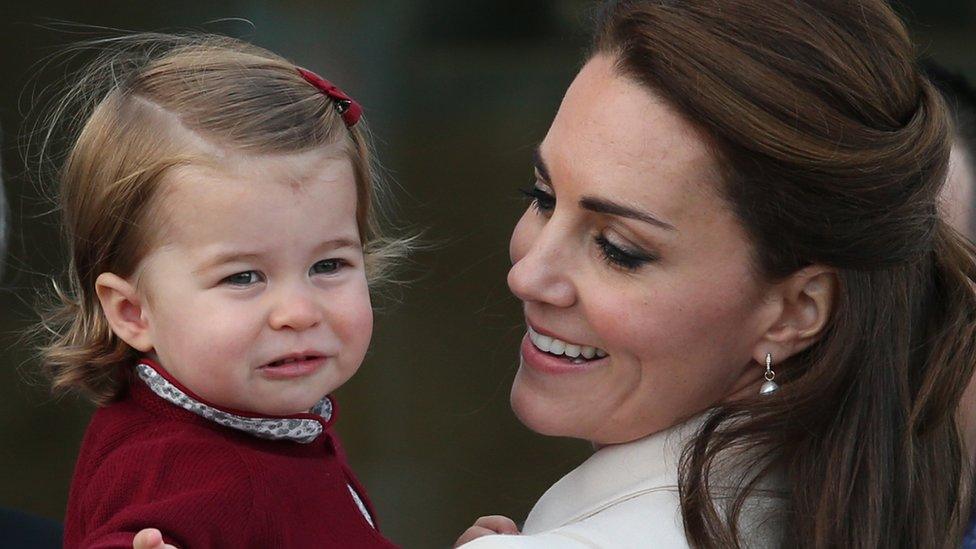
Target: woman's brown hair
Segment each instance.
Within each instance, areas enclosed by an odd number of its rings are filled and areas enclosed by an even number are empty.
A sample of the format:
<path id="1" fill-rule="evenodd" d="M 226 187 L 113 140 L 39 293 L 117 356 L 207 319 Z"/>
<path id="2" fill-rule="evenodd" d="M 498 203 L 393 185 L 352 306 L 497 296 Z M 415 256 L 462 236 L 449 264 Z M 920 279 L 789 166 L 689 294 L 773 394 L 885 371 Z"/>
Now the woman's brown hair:
<path id="1" fill-rule="evenodd" d="M 818 343 L 776 367 L 781 389 L 772 396 L 719 405 L 684 452 L 680 474 L 681 506 L 687 538 L 693 546 L 722 548 L 744 546 L 743 509 L 769 478 L 784 478 L 784 547 L 958 547 L 967 518 L 970 476 L 955 419 L 957 406 L 976 365 L 976 314 L 974 249 L 939 216 L 937 205 L 949 155 L 949 123 L 939 94 L 919 71 L 907 29 L 883 0 L 647 0 L 608 2 L 598 21 L 594 52 L 614 57 L 617 70 L 663 98 L 710 137 L 725 172 L 723 194 L 753 241 L 756 273 L 774 281 L 812 264 L 830 265 L 837 272 L 838 288 L 829 325 Z M 750 456 L 749 473 L 730 477 L 721 465 L 727 456 Z M 727 489 L 732 482 L 732 494 L 717 495 L 716 487 Z"/>
<path id="2" fill-rule="evenodd" d="M 362 120 L 348 128 L 334 102 L 302 77 L 294 64 L 264 49 L 227 37 L 202 34 L 177 35 L 144 34 L 127 36 L 86 44 L 102 52 L 75 77 L 68 93 L 58 101 L 46 125 L 45 149 L 61 130 L 70 135 L 68 151 L 57 176 L 60 206 L 70 259 L 65 285 L 56 286 L 56 304 L 48 308 L 37 331 L 43 338 L 41 354 L 56 391 L 78 390 L 100 405 L 117 397 L 124 386 L 123 370 L 138 354 L 110 330 L 95 292 L 95 279 L 109 271 L 125 278 L 132 275 L 154 241 L 158 223 L 152 223 L 167 175 L 181 165 L 207 161 L 207 151 L 220 148 L 247 154 L 291 154 L 328 146 L 344 152 L 352 163 L 357 183 L 357 219 L 366 257 L 367 273 L 372 284 L 382 280 L 392 259 L 401 254 L 406 242 L 382 237 L 376 213 L 378 185 Z"/>

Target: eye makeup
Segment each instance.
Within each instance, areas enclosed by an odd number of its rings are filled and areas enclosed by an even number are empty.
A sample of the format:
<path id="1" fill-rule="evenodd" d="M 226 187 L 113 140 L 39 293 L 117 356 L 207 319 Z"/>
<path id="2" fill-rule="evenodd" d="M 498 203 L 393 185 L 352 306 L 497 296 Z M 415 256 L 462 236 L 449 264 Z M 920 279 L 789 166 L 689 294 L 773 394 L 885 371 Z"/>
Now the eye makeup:
<path id="1" fill-rule="evenodd" d="M 550 212 L 554 209 L 556 202 L 555 196 L 535 185 L 521 189 L 521 192 L 529 202 L 530 206 L 541 212 Z"/>
<path id="2" fill-rule="evenodd" d="M 655 255 L 621 245 L 611 242 L 605 235 L 601 234 L 594 237 L 594 240 L 604 260 L 610 264 L 631 271 L 635 271 L 646 264 L 658 260 Z"/>

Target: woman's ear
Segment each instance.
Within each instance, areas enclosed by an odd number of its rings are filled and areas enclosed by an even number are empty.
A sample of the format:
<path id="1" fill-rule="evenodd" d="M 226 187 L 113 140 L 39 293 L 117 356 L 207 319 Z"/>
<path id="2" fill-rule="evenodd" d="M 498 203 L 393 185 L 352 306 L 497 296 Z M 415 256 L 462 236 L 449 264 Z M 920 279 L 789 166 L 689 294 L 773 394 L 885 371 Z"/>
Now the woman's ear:
<path id="1" fill-rule="evenodd" d="M 133 284 L 115 274 L 106 272 L 99 275 L 95 283 L 95 289 L 103 311 L 114 334 L 135 349 L 141 352 L 149 352 L 153 347 L 152 339 L 142 300 Z"/>
<path id="2" fill-rule="evenodd" d="M 775 285 L 776 298 L 781 304 L 779 315 L 766 331 L 754 351 L 753 356 L 760 364 L 764 363 L 766 353 L 771 353 L 775 362 L 779 362 L 807 348 L 819 339 L 827 324 L 834 306 L 837 284 L 836 272 L 831 268 L 820 265 L 814 265 L 799 270 Z"/>

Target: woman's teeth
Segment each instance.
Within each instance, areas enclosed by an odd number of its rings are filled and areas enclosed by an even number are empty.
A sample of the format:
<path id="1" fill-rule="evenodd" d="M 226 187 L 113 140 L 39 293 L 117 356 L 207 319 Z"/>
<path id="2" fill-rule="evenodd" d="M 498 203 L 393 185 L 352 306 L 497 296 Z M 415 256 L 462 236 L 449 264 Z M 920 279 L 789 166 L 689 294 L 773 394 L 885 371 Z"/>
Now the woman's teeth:
<path id="1" fill-rule="evenodd" d="M 542 351 L 558 356 L 563 355 L 573 360 L 574 363 L 582 363 L 595 357 L 600 358 L 606 357 L 607 353 L 601 349 L 590 346 L 567 343 L 559 339 L 537 333 L 530 326 L 527 331 L 530 339 L 535 346 Z"/>

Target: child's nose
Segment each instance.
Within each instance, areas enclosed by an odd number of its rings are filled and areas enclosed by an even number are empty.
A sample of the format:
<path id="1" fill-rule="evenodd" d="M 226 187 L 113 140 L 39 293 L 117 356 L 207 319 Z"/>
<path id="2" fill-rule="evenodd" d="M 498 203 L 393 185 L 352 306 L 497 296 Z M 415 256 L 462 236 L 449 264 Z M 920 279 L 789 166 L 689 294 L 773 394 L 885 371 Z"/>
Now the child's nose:
<path id="1" fill-rule="evenodd" d="M 290 329 L 295 330 L 305 330 L 318 325 L 322 320 L 322 310 L 309 291 L 303 287 L 280 293 L 269 316 L 269 325 L 276 330 Z"/>

